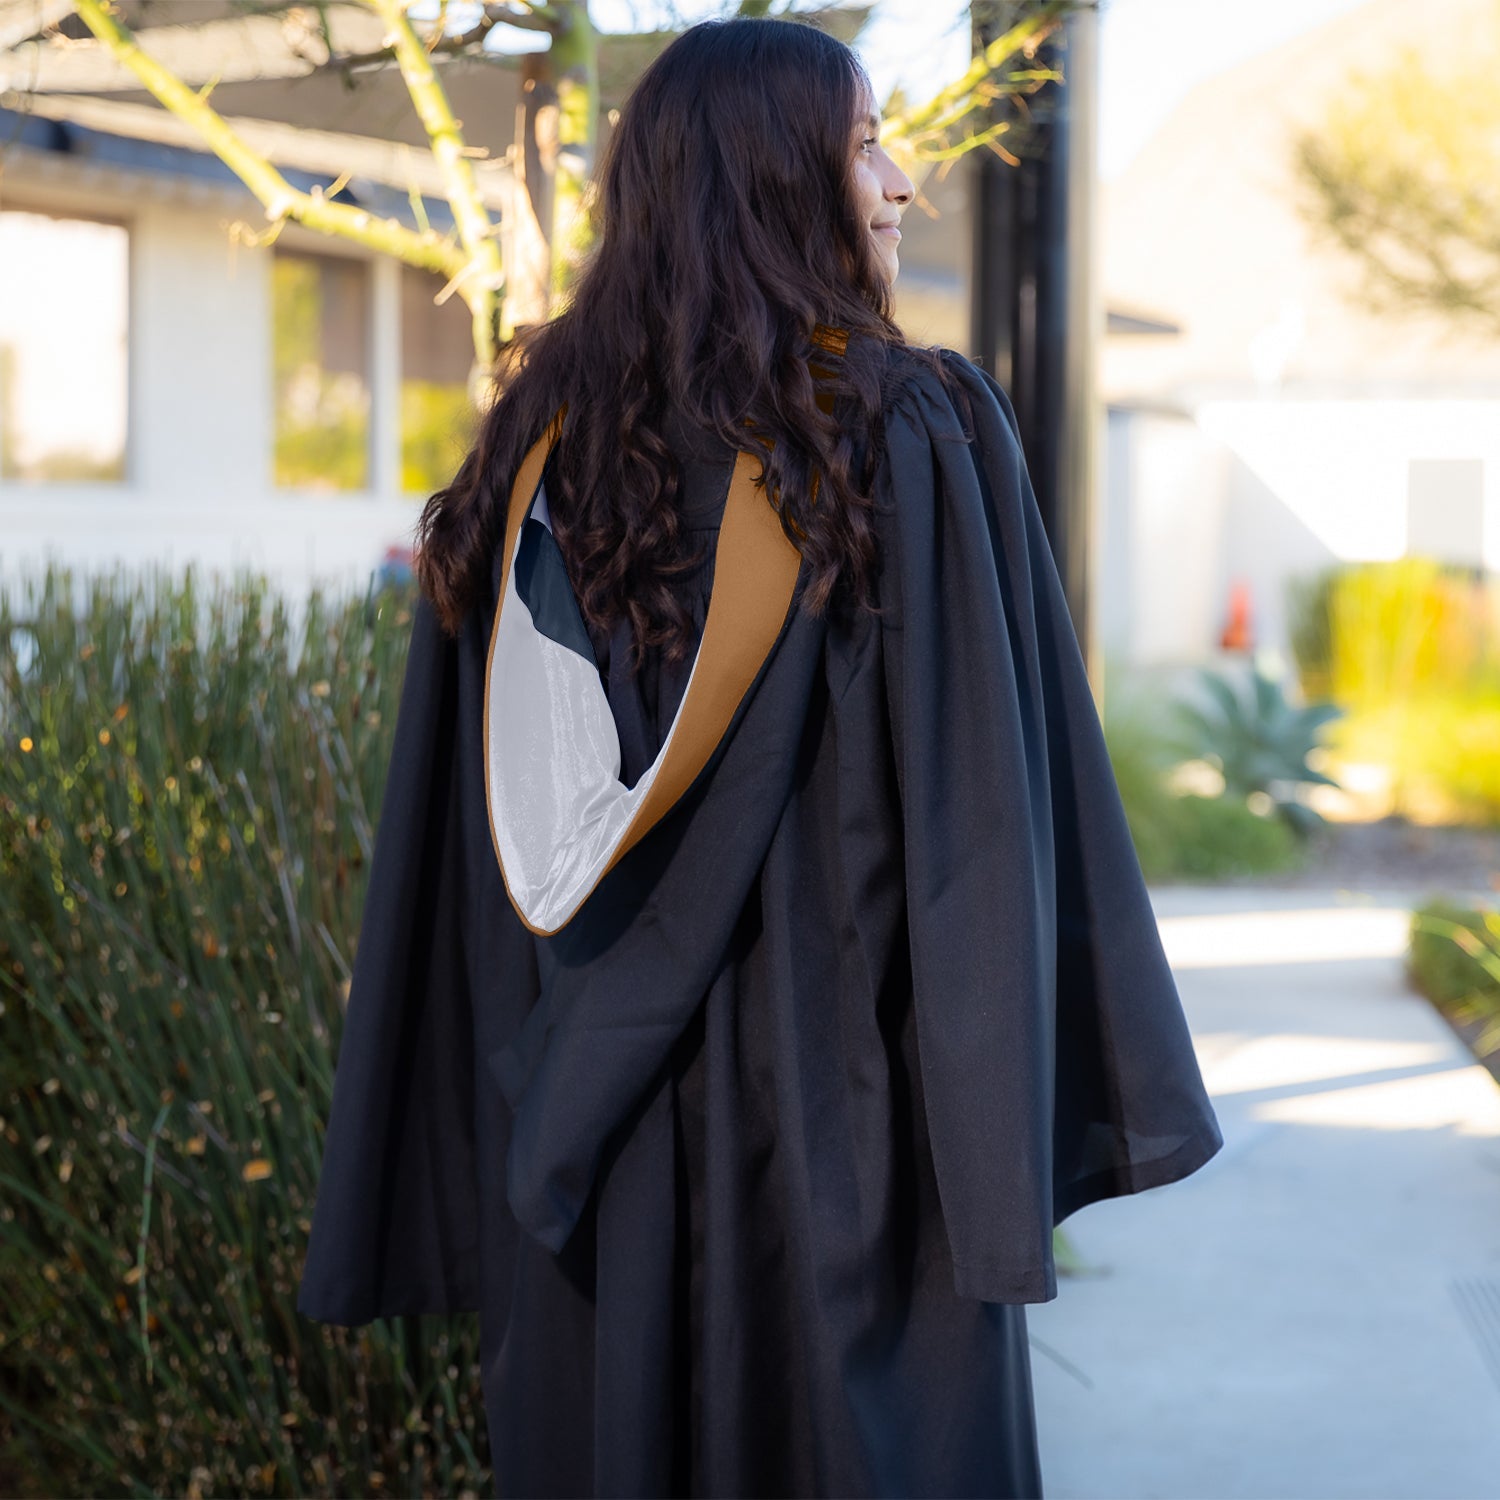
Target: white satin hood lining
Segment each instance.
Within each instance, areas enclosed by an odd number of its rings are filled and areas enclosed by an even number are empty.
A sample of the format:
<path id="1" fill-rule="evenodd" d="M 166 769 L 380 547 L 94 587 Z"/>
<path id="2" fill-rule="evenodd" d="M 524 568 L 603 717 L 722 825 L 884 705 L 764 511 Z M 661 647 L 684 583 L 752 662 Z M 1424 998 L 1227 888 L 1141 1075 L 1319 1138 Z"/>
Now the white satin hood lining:
<path id="1" fill-rule="evenodd" d="M 617 729 L 596 664 L 541 633 L 516 589 L 516 558 L 526 526 L 523 518 L 509 562 L 487 683 L 489 815 L 510 896 L 528 923 L 542 932 L 556 931 L 572 917 L 604 873 L 656 778 L 681 719 L 681 703 L 656 758 L 632 788 L 620 782 L 621 756 Z M 540 487 L 528 513 L 551 529 L 544 487 Z M 696 655 L 688 685 L 699 664 Z"/>

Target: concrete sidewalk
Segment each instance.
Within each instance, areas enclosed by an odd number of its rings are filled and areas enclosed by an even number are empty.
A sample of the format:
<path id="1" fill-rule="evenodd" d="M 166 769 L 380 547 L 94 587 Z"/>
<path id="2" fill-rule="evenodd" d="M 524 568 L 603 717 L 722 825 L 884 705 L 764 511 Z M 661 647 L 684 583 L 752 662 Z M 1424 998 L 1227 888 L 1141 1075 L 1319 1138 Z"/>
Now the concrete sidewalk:
<path id="1" fill-rule="evenodd" d="M 1291 1500 L 1331 1497 L 1493 1500 L 1500 1496 L 1500 1088 L 1401 973 L 1411 907 L 1427 893 L 1161 887 L 1151 893 L 1225 1139 L 1220 1155 L 1186 1181 L 1082 1209 L 1063 1228 L 1090 1272 L 1059 1278 L 1059 1298 L 1027 1309 L 1047 1500 L 1122 1500 L 1126 1497 Z"/>

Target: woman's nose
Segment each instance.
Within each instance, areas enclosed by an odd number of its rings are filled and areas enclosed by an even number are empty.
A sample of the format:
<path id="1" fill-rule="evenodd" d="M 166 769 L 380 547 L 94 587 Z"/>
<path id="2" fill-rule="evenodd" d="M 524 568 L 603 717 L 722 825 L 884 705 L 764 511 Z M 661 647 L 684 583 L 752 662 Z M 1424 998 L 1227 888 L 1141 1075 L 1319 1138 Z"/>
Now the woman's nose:
<path id="1" fill-rule="evenodd" d="M 885 196 L 892 201 L 905 205 L 912 200 L 915 191 L 913 181 L 892 161 L 891 166 L 892 174 L 886 185 Z"/>

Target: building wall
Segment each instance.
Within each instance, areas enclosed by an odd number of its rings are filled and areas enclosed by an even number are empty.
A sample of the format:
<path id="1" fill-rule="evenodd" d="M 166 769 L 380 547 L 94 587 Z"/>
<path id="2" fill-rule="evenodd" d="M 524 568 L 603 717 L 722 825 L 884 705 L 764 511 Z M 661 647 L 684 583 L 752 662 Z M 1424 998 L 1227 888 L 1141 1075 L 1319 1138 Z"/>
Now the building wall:
<path id="1" fill-rule="evenodd" d="M 1290 659 L 1287 584 L 1337 563 L 1389 560 L 1415 553 L 1469 568 L 1500 570 L 1500 400 L 1298 398 L 1203 400 L 1188 415 L 1144 408 L 1111 410 L 1105 488 L 1108 499 L 1098 586 L 1105 650 L 1143 666 L 1203 661 L 1218 650 L 1233 582 L 1243 579 L 1250 587 L 1254 644 Z"/>
<path id="2" fill-rule="evenodd" d="M 1176 413 L 1144 410 L 1116 414 L 1114 449 L 1106 491 L 1115 570 L 1102 584 L 1101 608 L 1116 627 L 1116 651 L 1136 665 L 1166 665 L 1201 660 L 1215 648 L 1223 622 L 1225 572 L 1224 531 L 1226 454 L 1194 422 Z"/>
<path id="3" fill-rule="evenodd" d="M 1093 579 L 1096 644 L 1107 664 L 1131 660 L 1135 635 L 1131 616 L 1133 497 L 1130 481 L 1136 423 L 1129 409 L 1107 408 L 1103 414 L 1104 431 L 1101 441 L 1100 482 L 1105 503 L 1100 507 L 1099 530 L 1095 542 Z"/>
<path id="4" fill-rule="evenodd" d="M 86 572 L 156 562 L 230 572 L 242 566 L 273 572 L 290 592 L 314 583 L 360 589 L 390 545 L 408 542 L 419 504 L 399 494 L 398 337 L 401 292 L 398 265 L 385 259 L 372 262 L 372 485 L 363 493 L 311 494 L 280 490 L 273 484 L 270 249 L 231 244 L 225 227 L 233 216 L 258 227 L 265 222 L 254 202 L 159 201 L 147 191 L 107 190 L 96 182 L 85 192 L 54 184 L 13 184 L 8 176 L 6 207 L 114 217 L 128 224 L 130 235 L 127 455 L 124 483 L 0 481 L 0 584 L 11 587 L 53 557 Z M 278 242 L 336 255 L 354 249 L 288 225 Z"/>

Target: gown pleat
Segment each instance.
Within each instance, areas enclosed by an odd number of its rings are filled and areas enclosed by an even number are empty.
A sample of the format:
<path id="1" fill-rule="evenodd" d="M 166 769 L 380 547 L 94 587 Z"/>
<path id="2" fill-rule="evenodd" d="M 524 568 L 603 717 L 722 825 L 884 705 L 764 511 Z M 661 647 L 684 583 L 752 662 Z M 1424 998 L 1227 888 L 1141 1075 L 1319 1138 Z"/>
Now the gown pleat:
<path id="1" fill-rule="evenodd" d="M 927 1133 L 907 936 L 899 806 L 878 622 L 835 609 L 797 770 L 797 786 L 717 975 L 652 1085 L 610 1140 L 580 1223 L 559 1255 L 521 1234 L 503 1307 L 484 1309 L 483 1378 L 499 1496 L 1041 1496 L 1025 1307 L 957 1295 Z M 621 742 L 622 780 L 632 785 L 655 757 L 683 693 L 693 656 L 670 662 L 655 648 L 632 674 L 625 626 L 592 640 Z M 712 549 L 733 455 L 677 422 L 671 442 L 682 463 L 681 509 L 703 559 L 679 586 L 700 633 L 713 579 Z"/>

